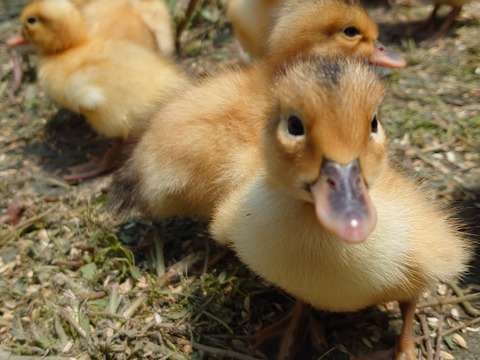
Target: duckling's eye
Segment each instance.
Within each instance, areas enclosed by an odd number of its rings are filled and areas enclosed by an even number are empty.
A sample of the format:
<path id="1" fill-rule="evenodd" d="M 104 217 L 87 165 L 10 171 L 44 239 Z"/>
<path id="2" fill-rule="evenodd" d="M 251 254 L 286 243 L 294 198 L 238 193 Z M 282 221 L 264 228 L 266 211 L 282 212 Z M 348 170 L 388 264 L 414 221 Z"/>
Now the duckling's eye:
<path id="1" fill-rule="evenodd" d="M 371 125 L 371 133 L 377 133 L 378 131 L 378 122 L 376 114 L 372 120 Z"/>
<path id="2" fill-rule="evenodd" d="M 360 33 L 358 29 L 356 27 L 352 26 L 350 27 L 345 28 L 343 32 L 346 36 L 350 37 L 354 37 Z"/>
<path id="3" fill-rule="evenodd" d="M 37 22 L 37 18 L 35 17 L 31 17 L 27 19 L 27 23 L 30 24 L 35 24 Z"/>
<path id="4" fill-rule="evenodd" d="M 288 118 L 288 132 L 292 135 L 296 136 L 300 136 L 305 134 L 305 131 L 304 126 L 302 122 L 297 116 L 293 115 Z"/>

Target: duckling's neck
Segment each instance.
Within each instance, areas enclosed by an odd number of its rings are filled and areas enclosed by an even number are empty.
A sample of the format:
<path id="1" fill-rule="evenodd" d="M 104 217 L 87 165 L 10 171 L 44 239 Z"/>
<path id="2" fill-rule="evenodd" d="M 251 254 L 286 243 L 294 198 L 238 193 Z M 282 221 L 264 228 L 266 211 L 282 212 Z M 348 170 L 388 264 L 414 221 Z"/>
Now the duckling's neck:
<path id="1" fill-rule="evenodd" d="M 85 25 L 83 23 L 77 27 L 70 27 L 63 29 L 55 39 L 52 39 L 50 46 L 44 46 L 43 49 L 45 53 L 57 53 L 80 45 L 87 41 L 87 33 Z"/>

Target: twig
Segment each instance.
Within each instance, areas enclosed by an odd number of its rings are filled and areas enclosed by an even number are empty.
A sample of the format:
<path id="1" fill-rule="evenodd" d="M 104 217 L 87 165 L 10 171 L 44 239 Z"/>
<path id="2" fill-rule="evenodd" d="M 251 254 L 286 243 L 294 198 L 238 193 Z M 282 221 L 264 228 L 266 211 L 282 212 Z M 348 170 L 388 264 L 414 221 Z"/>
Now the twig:
<path id="1" fill-rule="evenodd" d="M 433 351 L 430 338 L 430 332 L 426 318 L 426 314 L 418 314 L 425 337 L 425 341 L 426 351 L 427 360 L 433 360 Z"/>
<path id="2" fill-rule="evenodd" d="M 199 314 L 203 314 L 207 316 L 216 321 L 225 327 L 229 333 L 233 335 L 233 331 L 224 321 L 217 317 L 205 311 L 203 311 Z"/>
<path id="3" fill-rule="evenodd" d="M 88 300 L 92 300 L 102 298 L 108 295 L 108 292 L 104 291 L 98 291 L 100 292 L 96 292 L 88 294 L 81 294 L 77 295 L 77 299 L 81 301 Z"/>
<path id="4" fill-rule="evenodd" d="M 71 324 L 78 333 L 78 334 L 84 338 L 87 338 L 87 333 L 70 314 L 64 309 L 52 303 L 53 307 L 64 317 L 67 322 Z"/>
<path id="5" fill-rule="evenodd" d="M 433 307 L 441 305 L 450 304 L 455 304 L 460 303 L 464 301 L 471 301 L 480 298 L 480 293 L 476 293 L 458 297 L 449 297 L 442 299 L 438 299 L 431 301 L 417 304 L 417 309 L 421 309 L 427 307 Z M 374 317 L 378 315 L 378 312 L 372 312 L 364 314 L 358 314 L 345 319 L 335 320 L 328 322 L 326 326 L 338 326 L 360 321 L 364 321 Z M 400 309 L 393 309 L 391 310 L 382 311 L 381 313 L 387 316 L 391 316 L 400 314 Z M 424 337 L 419 337 L 416 339 L 422 340 Z"/>
<path id="6" fill-rule="evenodd" d="M 190 0 L 190 1 L 187 8 L 185 12 L 184 18 L 180 21 L 176 28 L 175 45 L 177 50 L 178 50 L 180 46 L 179 41 L 181 33 L 185 30 L 186 26 L 188 23 L 199 0 Z"/>
<path id="7" fill-rule="evenodd" d="M 467 322 L 451 328 L 442 332 L 441 335 L 442 337 L 447 335 L 449 334 L 473 325 L 480 322 L 480 317 L 477 318 Z"/>
<path id="8" fill-rule="evenodd" d="M 123 316 L 128 319 L 129 318 L 133 315 L 138 308 L 147 300 L 147 297 L 145 296 L 140 296 L 124 311 Z"/>
<path id="9" fill-rule="evenodd" d="M 195 349 L 199 350 L 215 355 L 223 357 L 230 357 L 235 359 L 244 360 L 259 360 L 259 359 L 251 356 L 240 353 L 235 351 L 216 348 L 209 346 L 197 343 L 192 343 L 185 339 L 180 338 L 176 338 L 177 342 L 183 345 L 191 345 Z"/>
<path id="10" fill-rule="evenodd" d="M 442 335 L 443 327 L 444 316 L 446 305 L 442 305 L 440 314 L 439 318 L 439 322 L 437 330 L 437 334 L 436 343 L 435 349 L 434 360 L 438 360 L 440 359 L 441 351 L 441 344 L 443 339 Z M 447 290 L 451 293 L 451 289 Z"/>
<path id="11" fill-rule="evenodd" d="M 141 296 L 135 300 L 123 313 L 123 319 L 121 320 L 129 321 L 131 317 L 140 306 L 146 301 L 147 297 L 145 296 Z M 121 321 L 117 321 L 114 326 L 114 327 L 118 329 L 122 326 L 122 322 Z"/>
<path id="12" fill-rule="evenodd" d="M 80 259 L 81 260 L 70 261 L 60 260 L 54 259 L 52 262 L 53 265 L 71 267 L 76 267 L 78 268 L 84 265 L 85 264 L 84 260 Z"/>
<path id="13" fill-rule="evenodd" d="M 227 248 L 209 260 L 208 264 L 208 268 L 210 268 L 227 256 L 231 254 L 232 254 L 232 250 L 228 248 Z"/>
<path id="14" fill-rule="evenodd" d="M 23 75 L 20 63 L 17 52 L 15 50 L 11 49 L 10 50 L 10 54 L 12 62 L 13 68 L 13 81 L 8 93 L 9 100 L 13 103 L 17 102 L 15 98 L 15 92 L 20 88 L 22 80 L 22 75 Z"/>
<path id="15" fill-rule="evenodd" d="M 50 213 L 56 210 L 60 205 L 59 203 L 58 205 L 53 207 L 49 209 L 44 212 L 30 218 L 16 225 L 5 235 L 0 238 L 0 243 L 11 238 L 13 236 L 18 233 L 22 233 L 25 230 Z"/>
<path id="16" fill-rule="evenodd" d="M 422 148 L 416 148 L 393 143 L 391 145 L 394 149 L 403 151 L 409 155 L 412 155 L 420 153 L 434 152 L 436 151 L 443 150 L 448 147 L 454 144 L 457 139 L 454 135 L 450 140 L 444 143 L 428 147 Z"/>
<path id="17" fill-rule="evenodd" d="M 190 254 L 178 262 L 171 266 L 167 272 L 162 276 L 158 279 L 158 283 L 161 284 L 179 277 L 179 273 L 183 271 L 183 269 L 188 268 L 188 266 L 192 265 L 198 262 L 201 258 L 199 255 L 195 254 Z"/>
<path id="18" fill-rule="evenodd" d="M 476 317 L 480 315 L 480 311 L 476 309 L 471 305 L 469 301 L 474 300 L 472 299 L 480 298 L 480 293 L 474 294 L 469 294 L 472 295 L 478 295 L 478 297 L 468 298 L 467 299 L 468 295 L 465 296 L 463 291 L 458 285 L 454 283 L 449 283 L 450 286 L 458 297 L 462 299 L 461 303 L 466 313 L 473 317 Z"/>
<path id="19" fill-rule="evenodd" d="M 73 189 L 72 188 L 72 186 L 62 181 L 58 180 L 54 178 L 47 177 L 41 176 L 32 176 L 31 179 L 36 180 L 41 182 L 59 187 L 61 187 L 67 190 Z"/>
<path id="20" fill-rule="evenodd" d="M 110 297 L 109 302 L 107 307 L 107 311 L 113 314 L 116 314 L 117 312 L 118 307 L 120 303 L 121 299 L 119 299 L 118 289 L 118 285 L 117 284 L 113 284 L 111 288 L 113 289 L 110 292 Z"/>
<path id="21" fill-rule="evenodd" d="M 50 356 L 45 356 L 19 355 L 15 355 L 7 351 L 0 349 L 0 359 L 17 360 L 76 360 L 76 358 L 72 357 Z"/>
<path id="22" fill-rule="evenodd" d="M 336 350 L 336 347 L 332 347 L 318 358 L 315 360 L 321 360 L 327 357 L 329 353 L 330 354 L 332 351 Z"/>
<path id="23" fill-rule="evenodd" d="M 462 296 L 454 297 L 450 297 L 443 299 L 439 299 L 428 302 L 420 303 L 417 306 L 417 308 L 432 307 L 440 305 L 461 303 L 478 299 L 480 299 L 480 293 L 471 294 L 465 295 L 464 296 L 462 292 Z"/>

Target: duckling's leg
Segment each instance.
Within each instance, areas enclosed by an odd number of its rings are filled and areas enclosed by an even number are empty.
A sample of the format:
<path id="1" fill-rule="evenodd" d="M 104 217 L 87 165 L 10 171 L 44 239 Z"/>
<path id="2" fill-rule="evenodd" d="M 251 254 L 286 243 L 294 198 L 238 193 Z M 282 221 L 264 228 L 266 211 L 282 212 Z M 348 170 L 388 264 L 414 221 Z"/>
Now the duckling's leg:
<path id="1" fill-rule="evenodd" d="M 402 315 L 402 319 L 403 321 L 401 333 L 397 341 L 395 348 L 395 360 L 416 360 L 415 347 L 413 337 L 413 326 L 417 301 L 415 300 L 408 301 L 400 302 L 399 305 Z"/>
<path id="2" fill-rule="evenodd" d="M 462 7 L 460 6 L 454 6 L 453 8 L 448 15 L 446 19 L 438 30 L 437 33 L 437 37 L 444 37 L 453 24 L 453 23 L 460 12 Z"/>
<path id="3" fill-rule="evenodd" d="M 425 22 L 423 26 L 426 30 L 430 32 L 434 30 L 437 17 L 437 13 L 440 6 L 439 4 L 436 4 L 433 9 L 430 15 L 426 21 Z"/>
<path id="4" fill-rule="evenodd" d="M 257 336 L 253 348 L 262 350 L 273 343 L 278 344 L 278 355 L 276 358 L 280 360 L 303 359 L 309 358 L 316 359 L 321 352 L 322 346 L 327 347 L 322 327 L 318 323 L 313 308 L 298 299 L 294 306 L 287 316 L 276 323 L 262 330 Z M 305 349 L 306 342 L 309 335 L 312 348 L 310 353 L 297 356 L 301 349 Z"/>
<path id="5" fill-rule="evenodd" d="M 401 309 L 403 323 L 401 333 L 393 349 L 378 351 L 372 354 L 355 359 L 358 360 L 417 360 L 413 338 L 413 324 L 416 306 L 416 300 L 399 302 L 400 311 Z"/>
<path id="6" fill-rule="evenodd" d="M 75 166 L 68 169 L 73 175 L 65 176 L 64 175 L 63 180 L 68 181 L 74 181 L 83 180 L 95 177 L 109 171 L 113 170 L 116 161 L 123 147 L 124 142 L 123 138 L 115 138 L 111 147 L 100 161 L 91 161 L 91 162 Z"/>

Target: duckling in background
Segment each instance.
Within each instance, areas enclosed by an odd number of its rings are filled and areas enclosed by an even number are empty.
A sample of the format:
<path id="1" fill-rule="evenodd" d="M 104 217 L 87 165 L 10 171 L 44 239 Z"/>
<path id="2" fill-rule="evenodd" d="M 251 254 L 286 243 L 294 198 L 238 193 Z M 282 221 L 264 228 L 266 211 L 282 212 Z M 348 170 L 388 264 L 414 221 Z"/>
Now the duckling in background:
<path id="1" fill-rule="evenodd" d="M 107 38 L 112 38 L 128 40 L 168 56 L 172 56 L 175 50 L 174 45 L 173 22 L 170 15 L 169 10 L 164 0 L 75 0 L 74 3 L 77 3 L 84 17 L 88 32 L 92 36 L 99 36 Z"/>
<path id="2" fill-rule="evenodd" d="M 281 67 L 284 61 L 292 58 L 298 54 L 330 54 L 334 53 L 360 55 L 368 58 L 374 64 L 386 67 L 405 67 L 404 59 L 381 44 L 378 40 L 378 29 L 366 10 L 356 0 L 307 0 L 303 1 L 289 0 L 231 0 L 227 15 L 232 24 L 234 32 L 244 49 L 248 51 L 254 58 L 262 58 L 269 62 L 272 67 Z"/>
<path id="3" fill-rule="evenodd" d="M 189 88 L 162 108 L 154 117 L 112 185 L 111 204 L 117 212 L 134 207 L 150 217 L 161 218 L 173 215 L 202 217 L 211 220 L 210 230 L 214 239 L 233 248 L 241 259 L 255 272 L 297 298 L 297 303 L 286 319 L 259 334 L 257 344 L 281 333 L 279 359 L 292 359 L 302 344 L 297 338 L 302 330 L 320 328 L 313 324 L 310 305 L 318 309 L 340 312 L 353 311 L 376 303 L 399 300 L 404 324 L 395 352 L 386 352 L 385 357 L 406 360 L 416 360 L 412 331 L 417 296 L 437 282 L 454 280 L 464 272 L 470 256 L 470 247 L 449 214 L 428 200 L 425 192 L 391 165 L 388 158 L 386 134 L 378 115 L 385 88 L 375 71 L 362 60 L 342 57 L 329 58 L 312 56 L 287 63 L 272 79 L 270 69 L 259 64 L 250 69 L 226 72 L 216 77 L 205 79 Z"/>
<path id="4" fill-rule="evenodd" d="M 232 25 L 234 34 L 240 43 L 242 47 L 252 58 L 257 59 L 264 56 L 266 49 L 267 36 L 269 29 L 272 25 L 273 20 L 272 18 L 273 8 L 279 4 L 280 0 L 230 0 L 228 4 L 227 13 L 227 19 Z"/>
<path id="5" fill-rule="evenodd" d="M 174 54 L 174 46 L 173 23 L 168 8 L 163 0 L 71 0 L 82 11 L 89 35 L 97 37 L 121 39 L 127 40 L 161 53 L 169 57 Z M 36 53 L 39 49 L 32 45 L 22 45 L 21 34 L 15 34 L 7 41 L 7 45 L 18 51 L 23 57 Z M 11 52 L 14 78 L 10 92 L 13 99 L 13 94 L 21 86 L 22 72 L 20 63 L 15 52 Z"/>
<path id="6" fill-rule="evenodd" d="M 453 24 L 456 18 L 459 14 L 463 6 L 471 2 L 473 0 L 431 0 L 434 5 L 434 9 L 429 17 L 426 22 L 426 27 L 432 30 L 434 29 L 437 18 L 437 12 L 441 5 L 448 5 L 452 6 L 452 9 L 445 20 L 442 24 L 436 31 L 435 37 L 440 38 L 444 37 Z"/>
<path id="7" fill-rule="evenodd" d="M 88 123 L 99 133 L 115 139 L 113 146 L 100 163 L 91 163 L 72 168 L 73 175 L 63 178 L 68 181 L 87 179 L 107 171 L 111 168 L 125 138 L 139 130 L 161 102 L 173 91 L 181 86 L 187 81 L 187 77 L 182 70 L 172 62 L 146 48 L 124 40 L 98 38 L 89 36 L 82 16 L 77 7 L 67 0 L 36 0 L 23 8 L 21 18 L 25 40 L 40 48 L 38 66 L 38 79 L 40 84 L 52 99 L 68 109 L 84 115 Z"/>

